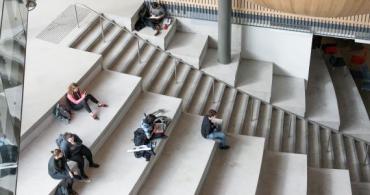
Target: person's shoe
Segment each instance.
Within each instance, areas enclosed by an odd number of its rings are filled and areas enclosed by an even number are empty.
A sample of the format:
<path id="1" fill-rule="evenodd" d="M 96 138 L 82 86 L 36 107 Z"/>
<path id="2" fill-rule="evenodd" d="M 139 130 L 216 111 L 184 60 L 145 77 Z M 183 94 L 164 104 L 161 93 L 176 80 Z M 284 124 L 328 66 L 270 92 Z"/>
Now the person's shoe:
<path id="1" fill-rule="evenodd" d="M 221 146 L 220 144 L 219 149 L 224 150 L 226 150 L 230 148 L 230 146 L 226 145 Z"/>
<path id="2" fill-rule="evenodd" d="M 97 113 L 93 112 L 90 114 L 91 116 L 94 120 L 98 120 L 99 118 L 97 115 Z"/>
<path id="3" fill-rule="evenodd" d="M 104 103 L 100 103 L 99 102 L 98 107 L 108 107 L 108 105 Z"/>
<path id="4" fill-rule="evenodd" d="M 89 167 L 95 168 L 99 168 L 100 166 L 100 165 L 96 163 L 91 163 L 93 164 L 89 164 Z"/>

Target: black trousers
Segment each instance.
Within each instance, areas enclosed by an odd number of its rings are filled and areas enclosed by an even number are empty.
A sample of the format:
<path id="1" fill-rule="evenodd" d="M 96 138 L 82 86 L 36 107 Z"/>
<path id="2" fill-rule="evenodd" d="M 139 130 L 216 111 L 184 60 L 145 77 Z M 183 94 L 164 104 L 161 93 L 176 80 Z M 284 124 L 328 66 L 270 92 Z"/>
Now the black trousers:
<path id="1" fill-rule="evenodd" d="M 100 103 L 99 102 L 95 97 L 90 94 L 87 94 L 85 98 L 78 104 L 75 104 L 71 103 L 71 108 L 74 110 L 79 110 L 83 108 L 85 108 L 90 114 L 92 111 L 89 105 L 88 106 L 88 101 L 90 100 L 96 104 Z"/>
<path id="2" fill-rule="evenodd" d="M 68 159 L 74 161 L 77 163 L 77 164 L 80 171 L 81 177 L 86 177 L 86 175 L 84 169 L 85 164 L 84 160 L 84 156 L 87 159 L 90 165 L 94 163 L 93 161 L 92 154 L 89 148 L 88 148 L 84 145 L 82 145 L 80 150 L 79 153 L 75 154 Z"/>

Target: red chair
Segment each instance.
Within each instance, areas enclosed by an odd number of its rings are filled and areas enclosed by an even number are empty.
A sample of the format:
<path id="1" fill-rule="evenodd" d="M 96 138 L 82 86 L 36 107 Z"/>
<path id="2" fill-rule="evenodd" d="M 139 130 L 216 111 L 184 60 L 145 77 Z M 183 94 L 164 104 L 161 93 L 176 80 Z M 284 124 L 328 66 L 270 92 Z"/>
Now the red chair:
<path id="1" fill-rule="evenodd" d="M 337 53 L 337 47 L 335 46 L 329 46 L 331 47 L 327 47 L 324 49 L 324 53 L 327 54 L 333 55 Z"/>

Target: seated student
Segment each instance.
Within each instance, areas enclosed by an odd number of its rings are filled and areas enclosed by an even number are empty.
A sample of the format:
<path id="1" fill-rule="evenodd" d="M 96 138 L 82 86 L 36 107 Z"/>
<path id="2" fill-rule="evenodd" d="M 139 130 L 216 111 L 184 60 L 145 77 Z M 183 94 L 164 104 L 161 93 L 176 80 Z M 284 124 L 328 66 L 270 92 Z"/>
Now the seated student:
<path id="1" fill-rule="evenodd" d="M 206 115 L 204 116 L 201 128 L 201 133 L 203 137 L 207 139 L 211 139 L 216 141 L 219 142 L 219 148 L 223 150 L 228 149 L 230 148 L 228 147 L 230 146 L 226 145 L 226 138 L 225 134 L 221 131 L 219 127 L 217 127 L 221 124 L 217 124 L 217 120 L 218 120 L 216 117 L 217 112 L 215 110 L 211 109 L 210 111 L 209 109 L 208 115 Z"/>
<path id="2" fill-rule="evenodd" d="M 99 106 L 97 107 L 107 107 L 107 104 L 101 103 L 93 96 L 85 91 L 82 92 L 76 83 L 72 83 L 68 88 L 67 97 L 67 99 L 72 109 L 77 110 L 81 110 L 79 109 L 85 108 L 90 114 L 94 119 L 98 119 L 98 117 L 96 113 L 92 111 L 89 105 L 88 106 L 88 101 L 90 100 L 96 104 Z"/>
<path id="3" fill-rule="evenodd" d="M 65 184 L 68 191 L 73 192 L 72 185 L 73 187 L 73 179 L 77 179 L 79 180 L 81 179 L 77 174 L 72 172 L 67 164 L 67 161 L 65 157 L 60 149 L 56 149 L 51 153 L 53 154 L 49 160 L 48 165 L 48 172 L 50 176 L 54 179 L 60 180 L 64 180 L 62 182 Z"/>
<path id="4" fill-rule="evenodd" d="M 61 149 L 68 160 L 75 161 L 80 171 L 80 174 L 83 179 L 88 179 L 88 177 L 85 173 L 84 168 L 85 161 L 84 163 L 84 156 L 89 162 L 89 167 L 98 168 L 99 164 L 94 163 L 93 159 L 92 154 L 89 148 L 82 144 L 82 140 L 75 134 L 74 134 L 67 132 L 64 134 L 64 138 L 62 141 L 60 145 L 60 149 Z"/>
<path id="5" fill-rule="evenodd" d="M 156 32 L 155 31 L 155 36 L 159 34 L 160 32 L 161 27 L 160 24 L 165 16 L 166 14 L 164 7 L 158 3 L 154 2 L 149 4 L 149 16 L 146 17 L 144 21 L 145 25 L 153 28 Z"/>

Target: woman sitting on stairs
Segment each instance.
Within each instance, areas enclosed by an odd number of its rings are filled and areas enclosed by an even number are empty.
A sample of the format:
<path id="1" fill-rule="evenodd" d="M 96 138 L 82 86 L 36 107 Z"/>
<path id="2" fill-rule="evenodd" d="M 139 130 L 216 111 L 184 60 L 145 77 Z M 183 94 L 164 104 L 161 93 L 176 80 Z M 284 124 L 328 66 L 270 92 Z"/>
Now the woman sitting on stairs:
<path id="1" fill-rule="evenodd" d="M 72 83 L 68 88 L 67 97 L 67 99 L 70 105 L 73 110 L 79 110 L 83 108 L 85 108 L 90 114 L 92 118 L 97 120 L 98 118 L 96 112 L 92 112 L 92 111 L 89 105 L 88 106 L 88 101 L 90 100 L 96 104 L 99 106 L 97 107 L 107 107 L 107 104 L 102 103 L 98 101 L 95 97 L 90 94 L 86 94 L 88 93 L 85 91 L 82 92 L 79 87 L 76 83 Z"/>

